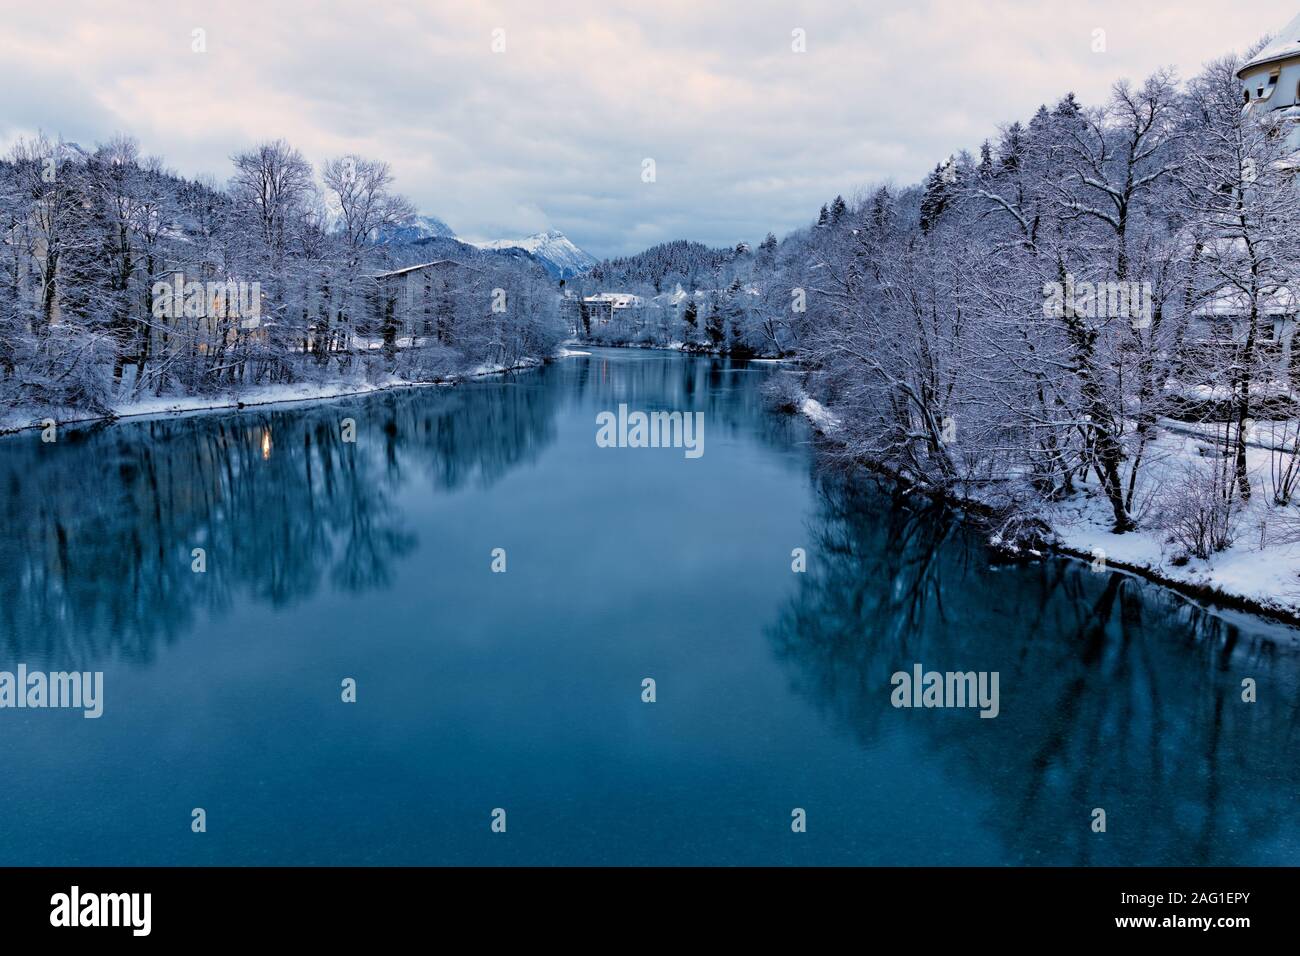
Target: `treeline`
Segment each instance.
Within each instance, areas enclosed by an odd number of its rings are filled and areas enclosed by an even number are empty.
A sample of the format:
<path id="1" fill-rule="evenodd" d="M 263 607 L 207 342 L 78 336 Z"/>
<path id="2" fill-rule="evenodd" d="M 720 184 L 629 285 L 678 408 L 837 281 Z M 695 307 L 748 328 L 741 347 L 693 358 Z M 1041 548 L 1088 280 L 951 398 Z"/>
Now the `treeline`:
<path id="1" fill-rule="evenodd" d="M 396 191 L 388 164 L 354 155 L 338 157 L 316 169 L 283 140 L 265 143 L 232 157 L 233 174 L 225 184 L 179 177 L 121 137 L 90 150 L 39 136 L 19 143 L 0 165 L 0 409 L 55 415 L 65 410 L 100 413 L 142 396 L 205 395 L 277 383 L 446 373 L 463 367 L 510 364 L 525 356 L 549 354 L 561 336 L 550 280 L 537 265 L 508 257 L 490 257 L 458 244 L 454 257 L 475 267 L 461 272 L 436 344 L 384 332 L 385 306 L 375 274 L 419 259 L 419 249 L 374 241 L 384 232 L 412 218 L 412 205 Z"/>
<path id="2" fill-rule="evenodd" d="M 716 279 L 723 267 L 734 255 L 732 250 L 712 248 L 701 243 L 687 240 L 674 240 L 651 247 L 635 255 L 605 260 L 594 265 L 587 275 L 591 281 L 605 288 L 639 287 L 653 290 L 654 294 L 672 290 L 679 283 L 688 289 L 716 285 Z"/>
<path id="3" fill-rule="evenodd" d="M 1072 94 L 979 146 L 939 164 L 923 184 L 904 189 L 884 184 L 823 208 L 816 224 L 784 239 L 768 258 L 757 252 L 740 286 L 757 288 L 758 318 L 810 371 L 785 400 L 795 403 L 807 392 L 834 410 L 845 455 L 877 462 L 921 485 L 980 497 L 1013 517 L 1008 532 L 1083 488 L 1101 497 L 1116 532 L 1144 526 L 1165 531 L 1188 555 L 1202 557 L 1231 545 L 1242 508 L 1253 499 L 1269 504 L 1257 516 L 1274 522 L 1269 541 L 1294 536 L 1300 439 L 1294 386 L 1300 349 L 1285 358 L 1296 311 L 1291 291 L 1300 288 L 1300 196 L 1295 181 L 1296 126 L 1281 112 L 1244 109 L 1236 56 L 1216 61 L 1185 85 L 1163 70 L 1138 85 L 1116 83 L 1106 103 L 1084 107 Z M 1199 456 L 1161 445 L 1171 422 L 1201 436 Z M 1248 448 L 1256 444 L 1269 465 L 1248 464 Z"/>
<path id="4" fill-rule="evenodd" d="M 577 336 L 587 342 L 612 345 L 683 346 L 691 350 L 730 354 L 739 357 L 790 355 L 795 341 L 790 322 L 791 305 L 803 310 L 803 301 L 793 301 L 785 270 L 778 268 L 776 237 L 770 233 L 756 249 L 741 241 L 731 250 L 710 248 L 700 243 L 681 241 L 659 245 L 635 256 L 600 263 L 587 274 L 568 280 L 566 293 L 579 298 L 605 292 L 629 293 L 640 297 L 635 307 L 617 310 L 604 321 L 597 321 L 584 306 L 575 305 L 569 310 Z M 796 241 L 787 245 L 786 255 L 795 256 Z"/>

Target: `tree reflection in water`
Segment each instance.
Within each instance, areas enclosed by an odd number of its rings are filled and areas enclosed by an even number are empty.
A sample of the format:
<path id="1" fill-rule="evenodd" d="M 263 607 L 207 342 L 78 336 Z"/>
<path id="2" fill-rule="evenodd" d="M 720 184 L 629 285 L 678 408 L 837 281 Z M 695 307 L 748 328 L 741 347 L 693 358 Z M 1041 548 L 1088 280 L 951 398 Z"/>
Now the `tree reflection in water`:
<path id="1" fill-rule="evenodd" d="M 242 596 L 280 609 L 311 598 L 323 584 L 359 593 L 389 586 L 394 562 L 413 550 L 417 538 L 404 528 L 393 498 L 408 480 L 424 480 L 440 491 L 494 483 L 519 464 L 533 459 L 553 439 L 556 389 L 499 386 L 403 391 L 309 407 L 298 406 L 66 429 L 55 445 L 42 445 L 34 432 L 5 440 L 0 462 L 0 594 L 0 652 L 6 660 L 85 668 L 114 654 L 126 660 L 149 660 L 158 644 L 187 632 L 197 613 L 221 613 Z M 192 548 L 205 548 L 208 568 L 202 575 L 190 571 Z M 341 421 L 356 420 L 356 442 L 344 442 Z"/>
<path id="2" fill-rule="evenodd" d="M 798 689 L 865 747 L 895 735 L 909 736 L 963 785 L 993 798 L 993 825 L 1015 859 L 1032 863 L 1046 846 L 1052 858 L 1083 864 L 1140 864 L 1155 858 L 1194 864 L 1282 861 L 1284 851 L 1274 841 L 1295 839 L 1295 794 L 1300 791 L 1300 737 L 1296 701 L 1298 657 L 1291 632 L 1260 633 L 1274 626 L 1245 620 L 1240 624 L 1138 579 L 1061 560 L 1009 566 L 995 564 L 978 536 L 937 507 L 902 502 L 873 484 L 824 473 L 818 482 L 819 510 L 810 529 L 808 571 L 768 636 Z M 972 711 L 893 709 L 889 675 L 916 662 L 939 671 L 997 670 L 1001 675 L 1001 715 L 993 720 L 978 720 Z M 1093 807 L 1107 810 L 1108 833 L 1096 835 L 1088 828 Z M 1241 701 L 1241 680 L 1255 678 L 1262 704 Z"/>

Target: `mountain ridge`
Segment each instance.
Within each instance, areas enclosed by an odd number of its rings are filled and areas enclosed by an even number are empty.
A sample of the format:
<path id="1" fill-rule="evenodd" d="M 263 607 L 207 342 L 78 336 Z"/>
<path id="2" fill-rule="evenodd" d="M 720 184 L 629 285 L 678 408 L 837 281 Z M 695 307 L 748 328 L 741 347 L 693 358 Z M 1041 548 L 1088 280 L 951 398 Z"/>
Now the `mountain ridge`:
<path id="1" fill-rule="evenodd" d="M 597 259 L 577 246 L 560 230 L 552 229 L 518 239 L 504 239 L 468 243 L 481 249 L 498 251 L 513 248 L 522 249 L 536 257 L 555 278 L 569 278 L 584 273 L 597 263 Z"/>
<path id="2" fill-rule="evenodd" d="M 379 244 L 427 244 L 436 240 L 452 240 L 463 245 L 489 252 L 506 252 L 516 250 L 536 260 L 553 278 L 566 279 L 585 273 L 599 261 L 595 257 L 578 247 L 559 229 L 551 229 L 517 239 L 502 239 L 475 241 L 460 237 L 446 222 L 435 216 L 422 214 L 413 216 L 399 224 L 386 227 L 376 235 L 375 242 Z"/>

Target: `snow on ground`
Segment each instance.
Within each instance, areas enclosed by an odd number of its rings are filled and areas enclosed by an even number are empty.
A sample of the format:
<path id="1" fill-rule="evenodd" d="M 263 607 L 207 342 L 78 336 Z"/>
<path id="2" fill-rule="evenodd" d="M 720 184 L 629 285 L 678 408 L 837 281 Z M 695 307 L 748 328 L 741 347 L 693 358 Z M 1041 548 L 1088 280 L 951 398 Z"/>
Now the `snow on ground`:
<path id="1" fill-rule="evenodd" d="M 814 427 L 826 434 L 833 434 L 840 424 L 838 418 L 830 412 L 818 401 L 810 397 L 804 397 L 799 407 L 800 412 L 810 420 Z"/>
<path id="2" fill-rule="evenodd" d="M 1047 508 L 1041 513 L 1065 551 L 1095 560 L 1103 555 L 1108 566 L 1134 570 L 1146 577 L 1172 584 L 1206 588 L 1300 620 L 1300 542 L 1287 542 L 1289 530 L 1300 536 L 1300 508 L 1274 506 L 1270 477 L 1272 458 L 1267 442 L 1271 427 L 1266 423 L 1256 426 L 1250 437 L 1262 443 L 1248 448 L 1247 461 L 1253 488 L 1252 499 L 1240 507 L 1232 546 L 1206 559 L 1190 558 L 1159 524 L 1161 492 L 1181 479 L 1188 468 L 1209 466 L 1201 451 L 1213 445 L 1213 433 L 1181 422 L 1162 422 L 1159 435 L 1150 446 L 1144 479 L 1145 493 L 1135 500 L 1140 529 L 1120 535 L 1112 533 L 1113 512 L 1094 480 L 1070 499 Z M 816 400 L 805 395 L 798 408 L 817 430 L 831 437 L 840 424 L 836 415 Z"/>
<path id="3" fill-rule="evenodd" d="M 1289 525 L 1300 520 L 1296 506 L 1281 508 L 1273 504 L 1270 477 L 1271 453 L 1267 448 L 1248 447 L 1247 462 L 1253 489 L 1251 500 L 1239 507 L 1232 546 L 1205 559 L 1189 556 L 1161 525 L 1159 493 L 1179 482 L 1187 468 L 1207 468 L 1210 463 L 1200 451 L 1214 443 L 1187 433 L 1202 430 L 1181 422 L 1167 422 L 1155 443 L 1144 480 L 1149 496 L 1136 502 L 1140 529 L 1117 536 L 1111 530 L 1113 515 L 1105 498 L 1095 486 L 1047 510 L 1043 515 L 1065 548 L 1096 557 L 1098 548 L 1107 562 L 1142 569 L 1163 580 L 1208 588 L 1300 617 L 1300 543 L 1287 542 Z"/>
<path id="4" fill-rule="evenodd" d="M 449 386 L 468 379 L 537 367 L 543 363 L 540 359 L 528 358 L 512 365 L 483 364 L 465 372 L 449 376 L 440 382 L 416 382 L 393 377 L 378 382 L 342 381 L 323 383 L 307 382 L 249 387 L 238 391 L 205 396 L 148 396 L 113 405 L 114 414 L 119 418 L 152 417 L 244 407 L 324 400 L 365 394 L 397 388 Z M 0 435 L 42 426 L 47 415 L 36 417 L 29 413 L 11 411 L 0 414 Z M 72 414 L 55 416 L 61 424 L 72 424 L 97 420 L 101 416 Z"/>

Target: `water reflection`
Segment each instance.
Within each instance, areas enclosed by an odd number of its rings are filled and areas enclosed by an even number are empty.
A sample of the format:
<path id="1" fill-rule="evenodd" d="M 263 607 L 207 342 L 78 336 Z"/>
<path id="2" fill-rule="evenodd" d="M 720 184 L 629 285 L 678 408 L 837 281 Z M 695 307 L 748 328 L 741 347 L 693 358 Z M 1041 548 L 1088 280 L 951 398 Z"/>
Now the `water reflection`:
<path id="1" fill-rule="evenodd" d="M 1281 862 L 1286 850 L 1276 842 L 1295 839 L 1296 794 L 1300 789 L 1300 721 L 1296 707 L 1296 652 L 1152 585 L 1118 574 L 1094 574 L 1082 563 L 1051 561 L 1025 566 L 994 566 L 979 540 L 936 509 L 882 505 L 883 490 L 828 474 L 819 483 L 819 509 L 811 527 L 813 561 L 769 637 L 799 691 L 865 747 L 896 734 L 918 737 L 923 751 L 937 755 L 963 789 L 988 793 L 994 808 L 988 820 L 1016 862 L 1134 865 L 1160 860 L 1187 864 Z M 917 662 L 936 670 L 996 670 L 1001 672 L 1001 715 L 995 720 L 972 719 L 973 711 L 895 710 L 889 703 L 889 676 Z M 1094 835 L 1088 826 L 1094 806 L 1107 809 L 1108 832 Z M 1256 679 L 1262 704 L 1242 703 L 1241 679 Z"/>
<path id="2" fill-rule="evenodd" d="M 475 807 L 508 784 L 522 806 L 552 808 L 516 862 L 647 862 L 646 847 L 680 822 L 682 799 L 733 807 L 732 830 L 712 827 L 653 859 L 677 862 L 888 861 L 950 845 L 948 860 L 1109 864 L 1292 862 L 1297 848 L 1295 797 L 1300 779 L 1296 649 L 1139 581 L 1062 561 L 995 567 L 978 539 L 944 513 L 917 507 L 813 464 L 799 420 L 768 414 L 758 384 L 779 370 L 764 364 L 636 352 L 600 353 L 508 379 L 329 403 L 79 429 L 44 447 L 35 433 L 0 442 L 0 661 L 77 667 L 160 658 L 157 668 L 121 668 L 122 707 L 104 722 L 30 721 L 4 742 L 15 785 L 0 815 L 26 822 L 9 832 L 14 860 L 67 861 L 75 851 L 36 843 L 34 787 L 69 820 L 82 792 L 50 792 L 42 760 L 55 753 L 60 770 L 141 761 L 149 770 L 116 778 L 117 809 L 81 819 L 109 860 L 194 862 L 188 831 L 130 815 L 166 790 L 208 715 L 175 707 L 173 683 L 206 694 L 208 669 L 225 670 L 220 692 L 256 705 L 222 709 L 230 730 L 197 752 L 248 816 L 226 832 L 265 836 L 212 846 L 210 862 L 315 861 L 321 833 L 346 831 L 377 860 L 481 862 L 480 828 L 410 829 L 410 807 L 438 791 L 436 807 Z M 656 451 L 619 455 L 595 446 L 595 413 L 625 404 L 643 410 L 704 411 L 707 436 L 703 461 Z M 999 671 L 1000 717 L 982 721 L 971 711 L 893 710 L 888 676 L 917 662 L 929 669 Z M 764 827 L 793 780 L 810 806 L 844 800 L 843 828 L 800 857 Z M 283 826 L 278 813 L 339 766 L 375 767 L 372 786 L 331 790 L 315 829 Z M 486 554 L 485 530 L 509 532 L 512 570 L 507 581 L 443 555 Z M 903 805 L 879 777 L 913 770 L 937 795 L 933 806 Z M 366 667 L 372 695 L 358 714 L 336 706 L 337 675 Z M 674 702 L 651 712 L 618 688 L 648 672 L 661 676 Z M 890 815 L 934 837 L 921 851 L 878 824 Z M 243 643 L 202 620 L 212 614 L 241 622 Z M 292 672 L 291 693 L 262 693 L 279 667 Z M 808 548 L 807 573 L 789 573 L 789 548 Z M 1241 678 L 1258 680 L 1260 704 L 1240 702 Z M 116 751 L 80 724 L 116 729 Z M 1092 834 L 1090 811 L 1106 808 L 1108 833 Z M 207 550 L 207 573 L 191 573 L 193 548 Z M 384 601 L 339 601 L 333 593 L 386 596 Z M 609 813 L 593 828 L 589 795 Z M 356 420 L 356 444 L 344 441 L 343 419 Z M 161 646 L 203 633 L 169 656 Z"/>
<path id="3" fill-rule="evenodd" d="M 775 363 L 711 356 L 683 357 L 650 350 L 626 350 L 619 355 L 598 350 L 588 360 L 571 364 L 573 402 L 614 411 L 621 402 L 637 410 L 691 410 L 705 413 L 707 441 L 735 438 L 758 439 L 765 447 L 787 451 L 803 432 L 799 420 L 784 415 L 772 414 L 758 384 L 770 374 L 780 374 L 780 367 Z"/>
<path id="4" fill-rule="evenodd" d="M 5 440 L 0 458 L 0 594 L 0 656 L 9 661 L 46 661 L 85 668 L 114 654 L 129 660 L 149 660 L 158 644 L 184 633 L 198 613 L 222 613 L 241 595 L 280 609 L 311 598 L 323 585 L 358 593 L 388 586 L 395 563 L 414 548 L 417 536 L 405 527 L 393 497 L 408 480 L 418 478 L 440 491 L 489 486 L 536 456 L 553 438 L 557 390 L 521 379 L 504 386 L 405 391 L 307 408 L 295 406 L 67 430 L 56 445 L 42 445 L 34 433 Z M 206 573 L 191 572 L 195 548 L 206 551 Z M 343 441 L 342 419 L 356 421 L 356 442 Z"/>

